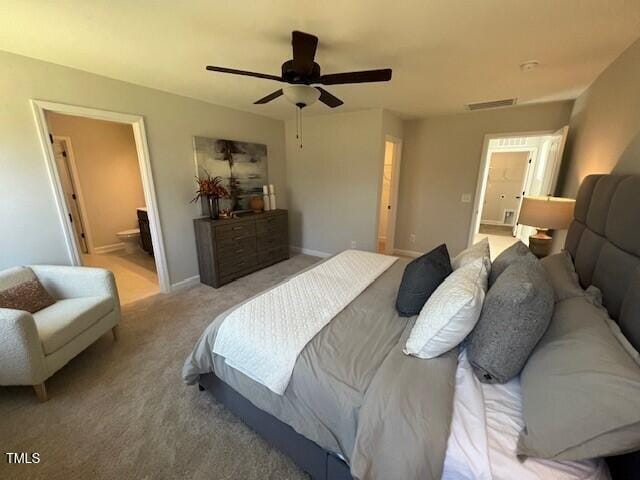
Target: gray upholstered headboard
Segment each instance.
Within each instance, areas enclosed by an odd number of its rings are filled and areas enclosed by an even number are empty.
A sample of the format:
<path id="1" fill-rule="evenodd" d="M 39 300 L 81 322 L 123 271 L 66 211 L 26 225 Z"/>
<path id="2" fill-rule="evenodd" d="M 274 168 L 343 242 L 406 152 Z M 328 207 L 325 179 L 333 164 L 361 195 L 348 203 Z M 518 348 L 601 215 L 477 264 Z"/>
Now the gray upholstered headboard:
<path id="1" fill-rule="evenodd" d="M 612 318 L 618 322 L 623 333 L 636 349 L 640 351 L 640 175 L 591 175 L 586 177 L 580 187 L 576 201 L 574 217 L 565 242 L 565 247 L 572 255 L 582 286 L 594 285 L 602 291 L 604 305 Z"/>
<path id="2" fill-rule="evenodd" d="M 565 248 L 571 253 L 583 288 L 594 285 L 602 291 L 604 305 L 613 319 L 617 321 L 623 333 L 636 349 L 640 351 L 640 175 L 619 176 L 615 175 L 592 175 L 585 178 L 577 195 L 574 217 L 565 242 Z M 612 480 L 640 480 L 640 451 L 607 459 Z"/>

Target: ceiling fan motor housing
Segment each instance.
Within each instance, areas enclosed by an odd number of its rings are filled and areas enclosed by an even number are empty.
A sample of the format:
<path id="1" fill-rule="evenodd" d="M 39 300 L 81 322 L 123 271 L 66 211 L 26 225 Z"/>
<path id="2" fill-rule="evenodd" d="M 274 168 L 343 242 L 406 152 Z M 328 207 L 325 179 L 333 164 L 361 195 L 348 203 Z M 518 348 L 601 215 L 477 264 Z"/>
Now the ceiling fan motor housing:
<path id="1" fill-rule="evenodd" d="M 320 66 L 314 61 L 311 71 L 309 73 L 297 71 L 293 60 L 289 60 L 285 62 L 281 66 L 283 80 L 289 83 L 296 84 L 310 84 L 318 81 L 321 74 Z"/>

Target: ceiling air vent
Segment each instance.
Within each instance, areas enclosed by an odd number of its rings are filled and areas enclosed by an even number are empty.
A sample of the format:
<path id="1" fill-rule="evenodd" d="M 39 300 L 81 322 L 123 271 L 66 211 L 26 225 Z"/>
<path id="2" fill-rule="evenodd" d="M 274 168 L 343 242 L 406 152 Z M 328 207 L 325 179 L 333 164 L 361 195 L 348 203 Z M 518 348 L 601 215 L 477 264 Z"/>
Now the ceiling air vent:
<path id="1" fill-rule="evenodd" d="M 496 100 L 490 101 L 467 104 L 466 108 L 471 111 L 477 110 L 494 108 L 510 106 L 514 105 L 518 102 L 516 98 L 509 99 Z"/>

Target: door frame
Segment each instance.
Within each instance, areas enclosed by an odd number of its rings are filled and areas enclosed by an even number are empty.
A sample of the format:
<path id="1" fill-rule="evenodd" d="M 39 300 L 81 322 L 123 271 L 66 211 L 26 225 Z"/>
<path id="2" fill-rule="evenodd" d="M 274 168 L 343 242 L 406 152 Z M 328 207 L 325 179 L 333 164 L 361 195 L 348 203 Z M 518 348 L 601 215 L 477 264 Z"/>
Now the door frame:
<path id="1" fill-rule="evenodd" d="M 41 145 L 50 180 L 64 238 L 71 265 L 82 266 L 80 251 L 77 244 L 71 223 L 68 216 L 67 207 L 54 156 L 46 115 L 46 111 L 120 123 L 131 125 L 133 130 L 144 195 L 149 217 L 154 254 L 160 292 L 167 293 L 171 291 L 170 280 L 164 244 L 152 171 L 144 118 L 140 115 L 135 115 L 47 101 L 35 99 L 31 99 L 32 108 Z"/>
<path id="2" fill-rule="evenodd" d="M 478 172 L 472 214 L 468 234 L 467 246 L 471 246 L 474 242 L 476 232 L 479 227 L 480 219 L 480 208 L 483 203 L 488 175 L 489 157 L 489 146 L 491 140 L 503 138 L 530 137 L 552 135 L 558 130 L 545 130 L 541 131 L 514 132 L 485 134 L 482 147 L 481 156 L 481 160 Z M 514 146 L 514 151 L 518 147 Z"/>
<path id="3" fill-rule="evenodd" d="M 85 240 L 88 252 L 90 254 L 94 253 L 93 240 L 91 229 L 85 208 L 86 204 L 84 198 L 81 184 L 79 178 L 75 156 L 70 136 L 53 135 L 53 140 L 60 140 L 64 142 L 66 148 L 67 158 L 67 166 L 71 177 L 71 181 L 75 194 L 76 194 L 79 213 L 83 231 L 85 235 Z"/>
<path id="4" fill-rule="evenodd" d="M 377 251 L 381 201 L 382 197 L 382 183 L 384 172 L 384 168 L 386 148 L 386 142 L 394 144 L 393 153 L 392 175 L 390 181 L 390 195 L 389 200 L 392 208 L 388 211 L 385 250 L 384 254 L 394 254 L 395 236 L 399 190 L 399 184 L 403 141 L 401 138 L 386 134 L 383 143 L 383 154 L 379 180 L 379 190 L 378 201 L 376 206 L 377 212 L 376 218 L 377 218 L 374 243 Z"/>

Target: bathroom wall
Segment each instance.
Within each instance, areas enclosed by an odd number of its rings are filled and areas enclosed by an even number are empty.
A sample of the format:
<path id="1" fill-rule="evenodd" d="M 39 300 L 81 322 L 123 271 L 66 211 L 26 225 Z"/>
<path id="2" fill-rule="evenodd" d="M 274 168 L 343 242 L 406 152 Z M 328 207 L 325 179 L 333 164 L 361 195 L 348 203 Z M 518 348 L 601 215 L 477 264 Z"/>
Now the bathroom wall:
<path id="1" fill-rule="evenodd" d="M 86 215 L 89 225 L 85 225 L 88 246 L 90 253 L 95 253 L 103 247 L 108 247 L 120 243 L 116 234 L 121 231 L 138 227 L 136 208 L 145 206 L 144 197 L 133 130 L 130 125 L 48 112 L 47 118 L 53 134 L 70 138 Z"/>
<path id="2" fill-rule="evenodd" d="M 504 209 L 510 209 L 517 210 L 519 202 L 517 198 L 521 193 L 526 168 L 530 152 L 494 152 L 490 159 L 489 172 L 481 221 L 490 224 L 503 223 Z"/>

